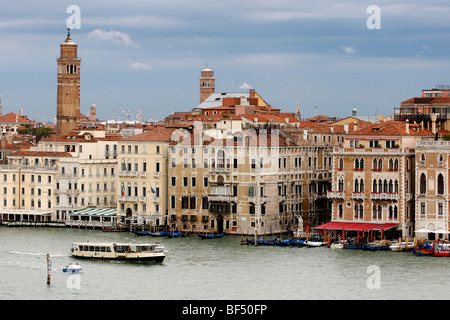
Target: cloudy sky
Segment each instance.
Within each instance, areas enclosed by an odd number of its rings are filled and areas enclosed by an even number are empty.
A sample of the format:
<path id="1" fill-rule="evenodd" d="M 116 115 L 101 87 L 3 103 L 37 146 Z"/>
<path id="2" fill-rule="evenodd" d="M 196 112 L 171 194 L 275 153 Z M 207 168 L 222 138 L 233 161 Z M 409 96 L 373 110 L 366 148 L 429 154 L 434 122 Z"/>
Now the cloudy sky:
<path id="1" fill-rule="evenodd" d="M 59 55 L 59 45 L 66 37 L 67 19 L 72 15 L 66 11 L 71 4 L 80 7 L 80 29 L 71 30 L 72 39 L 79 45 L 78 50 L 81 59 L 81 112 L 87 114 L 90 104 L 96 104 L 99 119 L 122 118 L 122 107 L 134 117 L 142 107 L 144 119 L 161 119 L 174 111 L 187 111 L 199 105 L 199 75 L 206 64 L 215 71 L 216 91 L 244 91 L 251 86 L 269 103 L 285 112 L 294 112 L 298 96 L 304 117 L 313 117 L 317 106 L 317 114 L 341 117 L 349 116 L 356 105 L 359 115 L 389 114 L 403 101 L 439 84 L 450 84 L 449 38 L 450 28 L 450 3 L 445 1 L 370 0 L 318 0 L 312 1 L 290 0 L 129 0 L 63 1 L 1 0 L 0 8 L 0 92 L 4 113 L 17 111 L 23 105 L 25 114 L 38 121 L 52 121 L 56 115 L 56 60 Z M 368 29 L 367 20 L 373 21 L 367 10 L 373 4 L 380 8 L 380 29 Z"/>

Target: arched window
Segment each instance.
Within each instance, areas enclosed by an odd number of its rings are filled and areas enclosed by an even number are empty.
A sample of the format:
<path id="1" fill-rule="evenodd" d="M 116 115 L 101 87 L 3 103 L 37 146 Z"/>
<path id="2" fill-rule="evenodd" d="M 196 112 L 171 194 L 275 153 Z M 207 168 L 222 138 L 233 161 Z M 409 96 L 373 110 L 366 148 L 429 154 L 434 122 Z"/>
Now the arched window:
<path id="1" fill-rule="evenodd" d="M 359 215 L 358 210 L 359 212 L 358 208 L 359 208 L 357 204 L 355 204 L 354 209 L 354 218 L 357 219 L 358 219 Z"/>
<path id="2" fill-rule="evenodd" d="M 372 190 L 373 188 L 372 192 L 374 193 L 377 193 L 377 182 L 374 178 L 373 183 L 373 185 Z"/>
<path id="3" fill-rule="evenodd" d="M 364 192 L 364 180 L 362 179 L 361 178 L 360 182 L 359 186 L 360 184 L 360 190 L 358 191 L 363 192 Z"/>
<path id="4" fill-rule="evenodd" d="M 360 160 L 360 169 L 364 169 L 364 160 L 362 157 Z"/>
<path id="5" fill-rule="evenodd" d="M 439 154 L 438 157 L 438 166 L 443 166 L 443 163 L 444 159 L 442 154 Z"/>
<path id="6" fill-rule="evenodd" d="M 386 178 L 383 183 L 383 192 L 386 193 L 388 192 L 388 184 Z"/>
<path id="7" fill-rule="evenodd" d="M 357 158 L 355 158 L 354 164 L 354 168 L 357 169 L 359 169 L 359 159 Z"/>
<path id="8" fill-rule="evenodd" d="M 444 178 L 442 174 L 439 174 L 438 177 L 438 193 L 439 195 L 443 195 L 444 193 Z"/>
<path id="9" fill-rule="evenodd" d="M 191 196 L 190 199 L 190 209 L 196 209 L 196 198 L 195 196 Z"/>
<path id="10" fill-rule="evenodd" d="M 388 193 L 393 193 L 393 181 L 391 180 L 390 179 L 389 184 Z"/>
<path id="11" fill-rule="evenodd" d="M 396 178 L 394 185 L 394 193 L 398 194 L 399 192 L 399 186 L 398 181 Z"/>
<path id="12" fill-rule="evenodd" d="M 390 170 L 394 169 L 393 162 L 393 160 L 391 159 L 389 159 L 388 168 Z"/>
<path id="13" fill-rule="evenodd" d="M 391 204 L 389 207 L 389 220 L 392 220 L 393 218 L 393 208 Z"/>
<path id="14" fill-rule="evenodd" d="M 343 158 L 340 158 L 339 161 L 339 169 L 343 169 L 344 165 L 344 161 Z"/>
<path id="15" fill-rule="evenodd" d="M 127 196 L 132 196 L 132 187 L 131 183 L 128 183 L 127 186 Z"/>
<path id="16" fill-rule="evenodd" d="M 379 168 L 377 168 L 378 166 L 378 161 L 375 157 L 373 160 L 373 165 L 372 163 L 373 168 L 371 169 L 376 170 Z"/>
<path id="17" fill-rule="evenodd" d="M 392 214 L 394 214 L 393 218 L 395 219 L 393 220 L 398 220 L 398 210 L 396 204 L 394 207 L 394 213 Z"/>
<path id="18" fill-rule="evenodd" d="M 381 157 L 378 161 L 378 170 L 381 170 L 383 166 L 382 164 L 382 160 Z"/>
<path id="19" fill-rule="evenodd" d="M 339 179 L 338 192 L 343 192 L 344 190 L 344 180 L 341 178 Z"/>
<path id="20" fill-rule="evenodd" d="M 394 170 L 398 170 L 399 168 L 399 162 L 397 158 L 394 160 Z"/>
<path id="21" fill-rule="evenodd" d="M 380 204 L 378 207 L 378 219 L 381 220 L 382 220 L 382 207 Z"/>
<path id="22" fill-rule="evenodd" d="M 420 191 L 419 189 L 420 194 L 425 194 L 426 192 L 426 177 L 424 173 L 422 173 L 420 177 Z"/>
<path id="23" fill-rule="evenodd" d="M 383 188 L 382 181 L 383 180 L 379 179 L 378 184 L 378 192 L 381 193 L 383 192 Z"/>
<path id="24" fill-rule="evenodd" d="M 176 208 L 176 199 L 174 195 L 172 195 L 171 198 L 171 208 L 174 209 Z"/>
<path id="25" fill-rule="evenodd" d="M 343 205 L 341 204 L 339 204 L 338 209 L 338 214 L 339 218 L 341 218 L 342 220 L 343 216 Z"/>
<path id="26" fill-rule="evenodd" d="M 364 215 L 364 211 L 362 203 L 359 207 L 359 216 L 360 220 L 363 220 Z"/>
<path id="27" fill-rule="evenodd" d="M 355 179 L 354 190 L 354 192 L 359 192 L 359 183 L 358 179 Z"/>

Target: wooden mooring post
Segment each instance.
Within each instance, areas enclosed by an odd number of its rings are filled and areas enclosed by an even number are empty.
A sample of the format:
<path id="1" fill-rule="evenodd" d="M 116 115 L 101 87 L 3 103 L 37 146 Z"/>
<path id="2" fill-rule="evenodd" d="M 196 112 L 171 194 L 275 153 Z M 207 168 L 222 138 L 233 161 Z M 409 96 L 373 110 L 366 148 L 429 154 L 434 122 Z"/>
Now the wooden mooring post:
<path id="1" fill-rule="evenodd" d="M 48 254 L 46 255 L 47 259 L 47 285 L 50 285 L 51 277 L 51 265 L 52 261 L 51 263 L 50 255 Z"/>

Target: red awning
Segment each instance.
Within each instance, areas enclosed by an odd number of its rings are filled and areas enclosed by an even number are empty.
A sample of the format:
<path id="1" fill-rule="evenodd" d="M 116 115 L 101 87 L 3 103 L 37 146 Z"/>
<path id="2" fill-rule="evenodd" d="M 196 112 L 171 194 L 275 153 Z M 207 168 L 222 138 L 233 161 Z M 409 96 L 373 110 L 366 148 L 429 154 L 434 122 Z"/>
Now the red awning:
<path id="1" fill-rule="evenodd" d="M 398 223 L 387 223 L 380 225 L 372 229 L 375 230 L 384 230 L 384 231 L 395 227 L 398 226 Z"/>
<path id="2" fill-rule="evenodd" d="M 313 229 L 339 230 L 354 231 L 369 230 L 373 229 L 374 230 L 386 230 L 394 227 L 398 225 L 394 223 L 387 223 L 383 224 L 379 223 L 369 223 L 347 222 L 332 222 L 334 221 L 315 227 Z"/>

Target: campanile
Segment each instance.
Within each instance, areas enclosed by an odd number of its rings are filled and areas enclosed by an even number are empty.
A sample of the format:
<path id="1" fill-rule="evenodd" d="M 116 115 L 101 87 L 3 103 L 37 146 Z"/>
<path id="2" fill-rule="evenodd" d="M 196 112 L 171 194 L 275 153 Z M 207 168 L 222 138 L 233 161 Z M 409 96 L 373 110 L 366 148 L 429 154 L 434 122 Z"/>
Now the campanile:
<path id="1" fill-rule="evenodd" d="M 77 44 L 70 38 L 70 30 L 69 28 L 66 40 L 60 45 L 60 56 L 57 60 L 57 119 L 56 130 L 57 134 L 68 135 L 70 131 L 79 127 L 80 115 L 80 69 L 81 59 L 77 57 Z"/>
<path id="2" fill-rule="evenodd" d="M 200 84 L 200 103 L 201 103 L 206 99 L 213 93 L 215 92 L 215 84 L 214 71 L 210 69 L 209 69 L 207 65 L 206 68 L 201 71 Z"/>

